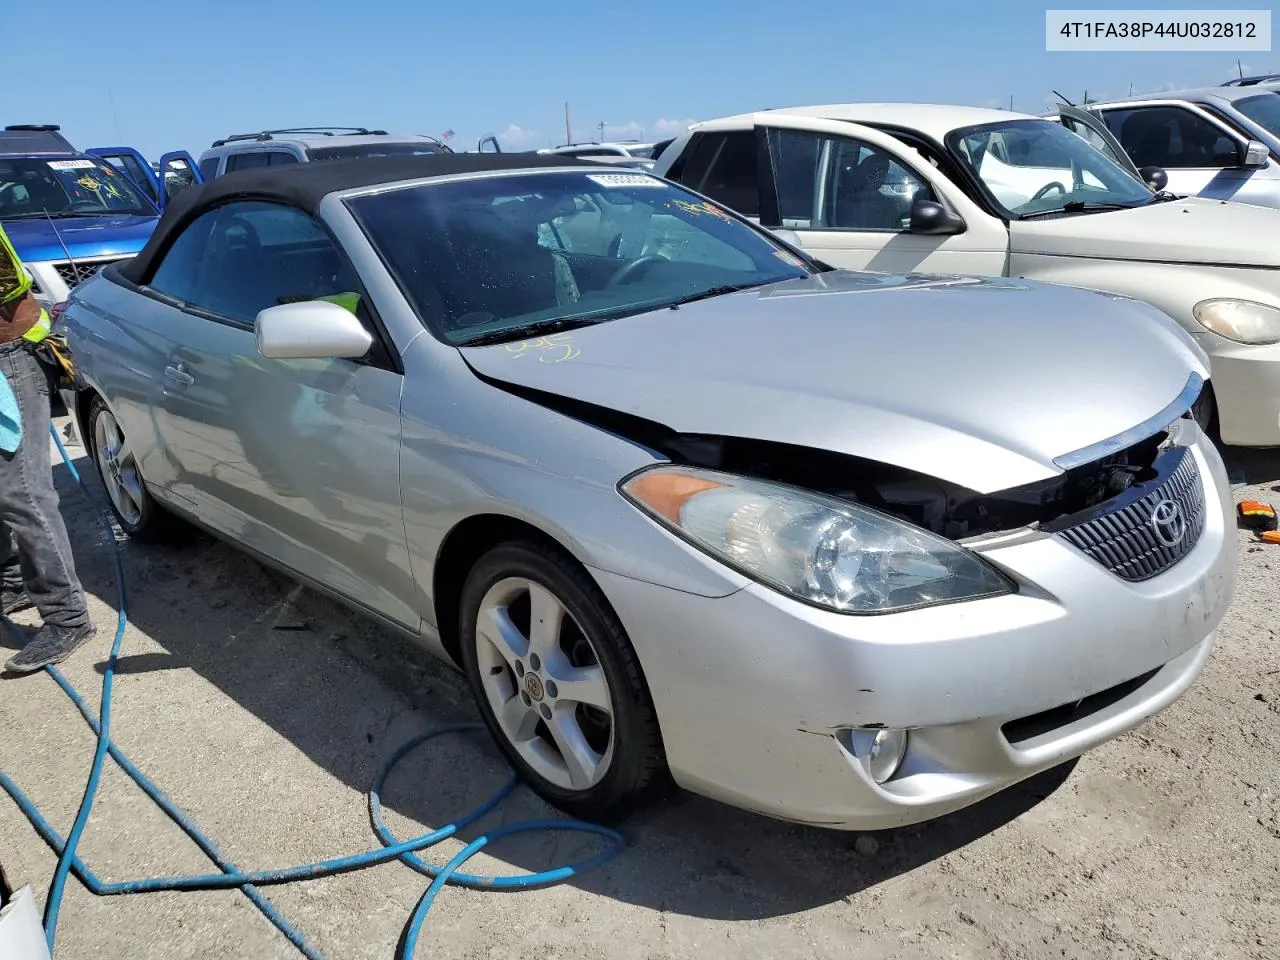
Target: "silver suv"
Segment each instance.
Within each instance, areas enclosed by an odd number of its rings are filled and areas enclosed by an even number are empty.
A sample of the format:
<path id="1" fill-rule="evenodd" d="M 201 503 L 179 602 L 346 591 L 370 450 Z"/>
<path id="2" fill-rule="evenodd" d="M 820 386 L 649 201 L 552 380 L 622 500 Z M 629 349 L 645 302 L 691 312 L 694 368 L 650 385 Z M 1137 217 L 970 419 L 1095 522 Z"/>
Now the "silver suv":
<path id="1" fill-rule="evenodd" d="M 238 170 L 294 163 L 376 156 L 433 154 L 453 152 L 444 142 L 428 135 L 395 135 L 382 130 L 371 130 L 359 127 L 312 127 L 272 130 L 232 135 L 216 141 L 200 157 L 198 166 L 204 181 Z"/>
<path id="2" fill-rule="evenodd" d="M 1087 110 L 1102 119 L 1137 167 L 1158 166 L 1166 173 L 1169 192 L 1280 208 L 1280 85 L 1265 78 L 1246 78 L 1214 87 L 1169 91 L 1087 104 Z"/>

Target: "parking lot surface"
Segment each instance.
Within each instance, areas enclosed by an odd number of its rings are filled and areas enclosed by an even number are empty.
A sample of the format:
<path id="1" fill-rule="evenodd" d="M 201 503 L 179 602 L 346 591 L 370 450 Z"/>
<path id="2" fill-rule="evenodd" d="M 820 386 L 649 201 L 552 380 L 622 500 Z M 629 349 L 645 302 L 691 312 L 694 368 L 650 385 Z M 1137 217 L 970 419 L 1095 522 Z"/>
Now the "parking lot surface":
<path id="1" fill-rule="evenodd" d="M 1278 958 L 1280 952 L 1280 551 L 1241 531 L 1239 591 L 1205 672 L 1188 694 L 1144 727 L 1068 765 L 951 817 L 916 827 L 859 836 L 780 824 L 681 793 L 625 823 L 629 849 L 597 871 L 550 890 L 499 894 L 446 889 L 428 919 L 417 956 L 461 958 L 901 958 Z M 218 542 L 197 535 L 189 545 L 161 548 L 123 542 L 130 620 L 116 679 L 113 740 L 242 867 L 265 870 L 375 847 L 365 792 L 381 758 L 410 735 L 443 723 L 478 719 L 462 677 L 399 640 Z M 97 898 L 72 879 L 63 905 L 58 944 L 62 958 L 293 958 L 299 954 L 238 891 Z M 47 675 L 0 680 L 0 762 L 64 835 L 74 818 L 93 753 L 93 734 Z M 398 863 L 328 879 L 263 890 L 287 919 L 327 958 L 390 958 L 427 879 Z M 104 881 L 213 871 L 209 862 L 111 762 L 79 853 Z M 421 833 L 478 804 L 509 774 L 483 734 L 438 740 L 400 764 L 382 792 L 390 824 L 403 837 Z M 63 670 L 94 708 L 116 619 L 111 543 L 61 466 L 58 486 L 100 633 Z M 56 859 L 9 799 L 0 794 L 0 862 L 15 885 L 31 883 L 43 897 Z M 541 834 L 498 844 L 469 864 L 475 873 L 518 873 L 578 859 L 597 842 L 573 835 Z M 1227 452 L 1238 498 L 1280 499 L 1280 452 Z M 557 815 L 523 787 L 464 838 L 499 823 Z M 92 469 L 78 446 L 70 448 L 97 497 Z M 440 864 L 461 847 L 452 840 L 430 854 Z"/>

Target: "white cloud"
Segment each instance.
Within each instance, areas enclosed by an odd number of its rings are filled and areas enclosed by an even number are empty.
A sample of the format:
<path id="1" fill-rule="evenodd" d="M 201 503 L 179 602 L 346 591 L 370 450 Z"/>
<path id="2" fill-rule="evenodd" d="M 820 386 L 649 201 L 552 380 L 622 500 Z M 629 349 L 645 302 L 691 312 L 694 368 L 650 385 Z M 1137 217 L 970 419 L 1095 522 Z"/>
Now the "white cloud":
<path id="1" fill-rule="evenodd" d="M 515 151 L 538 148 L 547 145 L 547 139 L 541 131 L 523 128 L 515 124 L 509 124 L 506 129 L 496 134 L 497 139 L 502 148 L 507 151 Z"/>
<path id="2" fill-rule="evenodd" d="M 632 120 L 624 124 L 615 124 L 605 123 L 603 139 L 608 141 L 633 139 L 638 140 L 661 140 L 681 134 L 691 125 L 697 121 L 693 119 L 680 119 L 663 117 L 647 124 Z M 575 133 L 575 137 L 580 140 L 591 140 L 600 139 L 600 126 L 594 126 L 587 130 Z"/>
<path id="3" fill-rule="evenodd" d="M 634 120 L 621 124 L 604 124 L 604 139 L 609 141 L 629 139 L 655 141 L 677 136 L 685 131 L 695 120 L 662 117 L 646 125 Z M 510 123 L 506 128 L 494 133 L 503 151 L 516 151 L 538 149 L 563 143 L 564 134 L 561 129 L 549 135 L 541 130 Z M 575 123 L 573 133 L 577 141 L 589 141 L 599 139 L 601 131 L 598 125 L 587 127 Z M 460 142 L 466 144 L 465 149 L 475 149 L 464 137 L 456 139 Z"/>

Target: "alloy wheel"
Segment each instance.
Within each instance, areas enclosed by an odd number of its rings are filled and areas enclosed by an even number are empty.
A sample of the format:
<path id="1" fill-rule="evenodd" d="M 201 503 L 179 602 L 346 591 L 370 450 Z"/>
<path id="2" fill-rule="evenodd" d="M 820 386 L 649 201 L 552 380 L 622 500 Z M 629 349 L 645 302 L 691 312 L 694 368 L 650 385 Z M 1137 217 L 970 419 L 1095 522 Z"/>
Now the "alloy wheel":
<path id="1" fill-rule="evenodd" d="M 492 585 L 481 601 L 476 622 L 476 650 L 482 688 L 504 737 L 532 770 L 562 790 L 585 791 L 596 785 L 608 774 L 614 755 L 614 710 L 606 674 L 589 636 L 549 588 L 528 578 L 508 577 Z"/>
<path id="2" fill-rule="evenodd" d="M 116 420 L 110 412 L 104 409 L 99 411 L 94 421 L 94 443 L 97 460 L 106 491 L 120 517 L 129 525 L 135 526 L 141 522 L 145 494 L 134 454 Z"/>

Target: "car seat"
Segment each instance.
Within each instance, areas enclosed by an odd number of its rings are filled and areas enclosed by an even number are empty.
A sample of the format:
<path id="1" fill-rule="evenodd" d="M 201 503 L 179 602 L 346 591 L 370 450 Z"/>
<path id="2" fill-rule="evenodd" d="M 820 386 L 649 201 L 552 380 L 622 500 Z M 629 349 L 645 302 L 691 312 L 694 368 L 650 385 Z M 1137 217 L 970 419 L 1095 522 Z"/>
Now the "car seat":
<path id="1" fill-rule="evenodd" d="M 891 158 L 881 151 L 872 151 L 855 165 L 852 160 L 842 161 L 837 177 L 834 217 L 831 227 L 898 230 L 907 211 L 906 204 L 881 192 L 888 176 Z"/>

